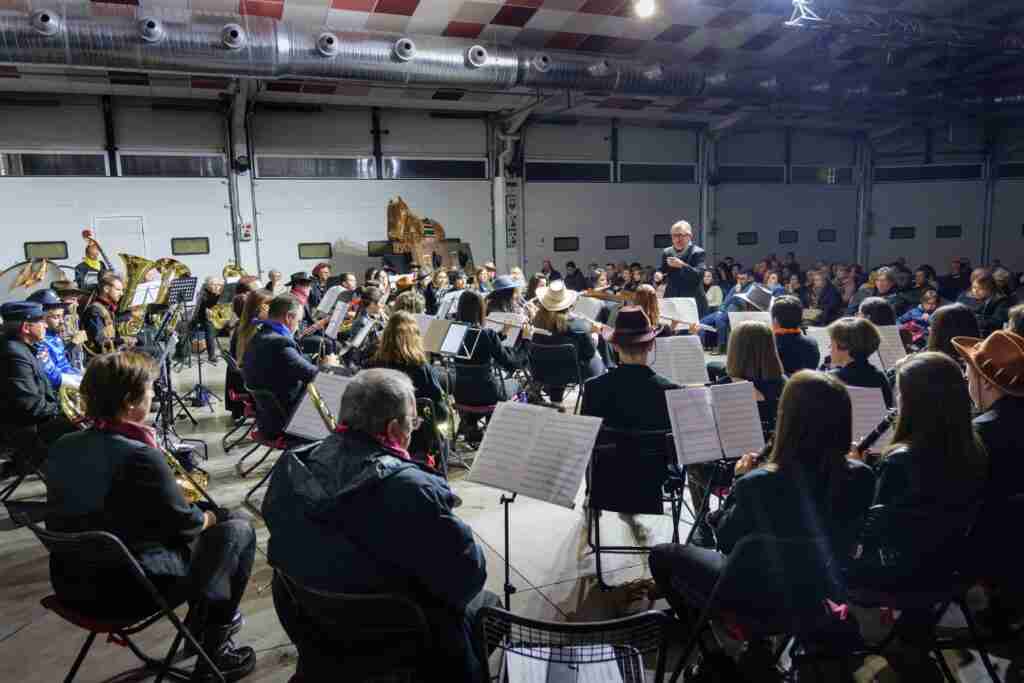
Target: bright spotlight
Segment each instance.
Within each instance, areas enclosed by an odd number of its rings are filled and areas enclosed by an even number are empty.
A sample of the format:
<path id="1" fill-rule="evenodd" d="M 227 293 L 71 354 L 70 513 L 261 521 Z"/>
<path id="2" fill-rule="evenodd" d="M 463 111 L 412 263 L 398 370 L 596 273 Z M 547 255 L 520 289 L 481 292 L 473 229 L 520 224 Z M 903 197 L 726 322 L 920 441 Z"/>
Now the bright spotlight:
<path id="1" fill-rule="evenodd" d="M 634 9 L 636 15 L 641 18 L 646 18 L 650 17 L 655 13 L 656 7 L 654 0 L 635 0 Z"/>

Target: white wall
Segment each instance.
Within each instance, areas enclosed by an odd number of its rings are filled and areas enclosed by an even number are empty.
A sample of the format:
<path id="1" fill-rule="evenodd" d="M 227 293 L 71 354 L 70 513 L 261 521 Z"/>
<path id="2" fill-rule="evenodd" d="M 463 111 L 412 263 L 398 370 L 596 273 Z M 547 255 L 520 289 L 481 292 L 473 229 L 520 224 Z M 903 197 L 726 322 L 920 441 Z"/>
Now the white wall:
<path id="1" fill-rule="evenodd" d="M 698 212 L 697 185 L 564 183 L 527 183 L 525 195 L 525 272 L 538 271 L 544 258 L 551 258 L 559 270 L 563 270 L 566 261 L 572 260 L 583 269 L 592 261 L 602 264 L 611 261 L 638 261 L 645 264 L 657 265 L 661 252 L 653 247 L 653 234 L 667 233 L 674 222 L 684 218 L 696 223 Z M 553 252 L 553 237 L 576 236 L 580 238 L 580 250 L 576 252 Z M 605 235 L 630 235 L 630 250 L 605 251 Z"/>
<path id="2" fill-rule="evenodd" d="M 717 187 L 717 232 L 711 242 L 714 261 L 731 256 L 747 267 L 771 253 L 781 256 L 792 250 L 802 264 L 822 259 L 828 261 L 847 261 L 853 258 L 853 238 L 856 228 L 856 188 L 852 186 L 724 184 Z M 797 244 L 779 245 L 779 230 L 798 230 L 799 236 Z M 738 232 L 758 232 L 758 245 L 738 246 L 737 239 Z M 837 239 L 836 243 L 818 243 L 818 229 L 836 229 Z"/>
<path id="3" fill-rule="evenodd" d="M 1004 265 L 1016 271 L 1024 270 L 1024 235 L 1022 231 L 1024 223 L 1024 180 L 1015 179 L 1011 180 L 1002 180 L 997 184 L 994 203 L 991 257 L 1000 259 Z"/>
<path id="4" fill-rule="evenodd" d="M 142 216 L 146 243 L 106 240 L 101 232 L 96 236 L 117 269 L 123 268 L 117 253 L 124 251 L 152 259 L 171 255 L 171 237 L 210 237 L 210 255 L 179 257 L 199 276 L 218 274 L 233 254 L 231 240 L 226 181 L 221 179 L 133 178 L 13 178 L 0 178 L 0 206 L 4 207 L 5 238 L 0 249 L 0 262 L 9 265 L 24 259 L 23 241 L 67 241 L 70 259 L 58 265 L 74 266 L 80 261 L 84 246 L 80 231 L 100 217 L 125 216 Z"/>
<path id="5" fill-rule="evenodd" d="M 401 196 L 416 214 L 435 219 L 443 225 L 447 238 L 458 238 L 471 244 L 475 262 L 481 263 L 494 257 L 491 222 L 491 184 L 487 181 L 450 181 L 406 180 L 398 181 L 257 179 L 256 186 L 262 264 L 265 271 L 275 267 L 286 274 L 300 270 L 311 270 L 317 261 L 303 261 L 298 258 L 297 242 L 332 242 L 334 271 L 351 270 L 359 272 L 372 265 L 379 265 L 379 260 L 366 257 L 366 242 L 387 239 L 386 206 L 391 197 Z"/>
<path id="6" fill-rule="evenodd" d="M 966 181 L 962 182 L 876 183 L 872 194 L 873 206 L 874 234 L 868 240 L 869 265 L 891 262 L 903 255 L 911 265 L 930 264 L 940 272 L 946 272 L 951 259 L 956 256 L 966 256 L 974 263 L 979 263 L 981 254 L 981 226 L 983 218 L 984 187 L 982 182 Z M 958 225 L 963 226 L 962 239 L 935 239 L 936 225 Z M 916 235 L 914 240 L 890 240 L 890 228 L 896 226 L 916 226 Z"/>

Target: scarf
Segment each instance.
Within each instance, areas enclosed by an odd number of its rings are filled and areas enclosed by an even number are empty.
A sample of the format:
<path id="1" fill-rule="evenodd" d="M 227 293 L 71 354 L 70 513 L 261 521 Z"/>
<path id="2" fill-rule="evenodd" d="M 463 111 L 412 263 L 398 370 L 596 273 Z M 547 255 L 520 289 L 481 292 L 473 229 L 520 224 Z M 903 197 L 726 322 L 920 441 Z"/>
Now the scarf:
<path id="1" fill-rule="evenodd" d="M 794 334 L 799 335 L 803 333 L 800 328 L 776 328 L 773 333 L 777 336 L 790 335 Z"/>
<path id="2" fill-rule="evenodd" d="M 416 462 L 411 456 L 408 451 L 392 439 L 386 434 L 372 435 L 372 438 L 385 448 L 392 452 L 403 460 L 410 462 Z M 433 455 L 427 453 L 425 463 L 417 463 L 424 464 L 432 471 L 436 470 L 436 461 Z M 338 434 L 345 434 L 351 430 L 345 423 L 339 423 L 334 431 Z"/>
<path id="3" fill-rule="evenodd" d="M 83 261 L 91 270 L 98 271 L 102 270 L 102 266 L 100 260 L 96 259 L 89 258 L 88 256 L 83 257 Z"/>
<path id="4" fill-rule="evenodd" d="M 263 326 L 268 327 L 279 334 L 290 338 L 292 337 L 292 333 L 290 329 L 282 323 L 271 320 L 260 321 Z"/>
<path id="5" fill-rule="evenodd" d="M 304 306 L 308 304 L 308 297 L 309 293 L 308 291 L 304 292 L 297 288 L 293 288 L 290 293 L 304 305 Z"/>
<path id="6" fill-rule="evenodd" d="M 155 449 L 159 450 L 157 443 L 154 429 L 142 424 L 128 421 L 118 420 L 107 420 L 101 419 L 95 421 L 94 428 L 98 431 L 106 433 L 119 434 L 127 438 L 147 445 Z"/>

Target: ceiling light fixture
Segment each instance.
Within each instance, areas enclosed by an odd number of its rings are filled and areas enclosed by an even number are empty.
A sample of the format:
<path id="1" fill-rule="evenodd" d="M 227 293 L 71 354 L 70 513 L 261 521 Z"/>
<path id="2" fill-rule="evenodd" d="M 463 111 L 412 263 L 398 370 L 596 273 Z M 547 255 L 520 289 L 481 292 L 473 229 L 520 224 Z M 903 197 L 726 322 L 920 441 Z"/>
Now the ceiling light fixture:
<path id="1" fill-rule="evenodd" d="M 649 18 L 655 13 L 656 7 L 655 0 L 635 0 L 634 7 L 635 14 L 641 18 Z"/>

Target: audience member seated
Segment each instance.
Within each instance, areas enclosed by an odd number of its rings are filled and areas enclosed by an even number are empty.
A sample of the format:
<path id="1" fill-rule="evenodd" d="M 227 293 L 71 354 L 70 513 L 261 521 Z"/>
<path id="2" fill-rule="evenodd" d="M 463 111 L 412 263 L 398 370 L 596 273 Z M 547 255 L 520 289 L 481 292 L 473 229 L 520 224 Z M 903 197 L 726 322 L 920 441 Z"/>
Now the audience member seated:
<path id="1" fill-rule="evenodd" d="M 811 282 L 805 291 L 804 310 L 803 315 L 808 324 L 816 326 L 827 326 L 841 314 L 842 308 L 842 301 L 840 293 L 828 279 L 824 272 L 815 272 L 811 277 Z"/>
<path id="2" fill-rule="evenodd" d="M 275 298 L 270 302 L 267 319 L 261 323 L 245 350 L 242 369 L 246 384 L 253 390 L 264 390 L 273 394 L 284 412 L 282 416 L 275 415 L 266 407 L 257 406 L 257 424 L 264 437 L 273 438 L 281 434 L 287 420 L 302 397 L 306 385 L 315 378 L 319 368 L 304 357 L 293 337 L 302 319 L 303 313 L 303 303 L 291 295 L 285 294 Z M 328 355 L 321 360 L 321 365 L 330 366 L 337 365 L 336 357 Z"/>
<path id="3" fill-rule="evenodd" d="M 723 300 L 723 292 L 717 281 L 715 272 L 710 270 L 705 270 L 703 277 L 703 286 L 709 314 L 716 312 L 722 304 Z"/>
<path id="4" fill-rule="evenodd" d="M 533 320 L 533 327 L 548 333 L 533 334 L 532 343 L 539 346 L 570 345 L 574 346 L 581 375 L 584 382 L 605 372 L 605 365 L 598 353 L 594 335 L 599 332 L 601 327 L 585 319 L 569 314 L 578 296 L 577 292 L 567 289 L 562 281 L 556 279 L 549 286 L 537 289 L 537 297 L 540 308 Z M 564 387 L 554 386 L 544 387 L 553 403 L 561 403 L 564 393 Z"/>
<path id="5" fill-rule="evenodd" d="M 707 326 L 716 328 L 715 338 L 717 346 L 720 351 L 728 348 L 730 329 L 729 312 L 757 311 L 766 311 L 770 309 L 772 298 L 770 291 L 761 285 L 754 283 L 752 274 L 748 271 L 740 274 L 736 285 L 726 298 L 718 311 L 701 319 L 701 324 Z M 711 338 L 709 332 L 701 331 L 704 347 L 709 347 Z"/>
<path id="6" fill-rule="evenodd" d="M 1010 309 L 1007 330 L 1020 336 L 1024 337 L 1024 304 L 1019 304 Z"/>
<path id="7" fill-rule="evenodd" d="M 869 467 L 847 458 L 852 434 L 851 402 L 843 385 L 824 372 L 800 371 L 786 384 L 779 407 L 779 422 L 774 443 L 764 464 L 757 463 L 757 453 L 748 453 L 735 464 L 735 486 L 719 514 L 714 519 L 718 537 L 718 550 L 678 544 L 658 545 L 652 550 L 649 561 L 654 580 L 682 621 L 691 623 L 712 591 L 725 566 L 726 556 L 742 538 L 754 534 L 770 534 L 780 538 L 825 537 L 829 544 L 822 547 L 823 563 L 834 567 L 837 559 L 848 556 L 856 531 L 873 498 L 874 476 Z M 742 585 L 734 581 L 728 588 L 737 592 L 718 596 L 719 603 L 742 619 L 745 615 L 753 618 L 777 607 L 777 598 L 763 592 L 757 584 Z M 820 585 L 824 577 L 810 574 L 788 576 L 783 580 L 809 586 Z"/>
<path id="8" fill-rule="evenodd" d="M 1009 297 L 998 291 L 995 281 L 989 273 L 985 273 L 974 280 L 972 288 L 972 294 L 978 305 L 974 311 L 977 318 L 981 338 L 986 337 L 996 330 L 1001 330 L 1007 324 L 1011 302 Z"/>
<path id="9" fill-rule="evenodd" d="M 238 680 L 254 670 L 255 654 L 251 647 L 235 647 L 230 638 L 241 628 L 242 618 L 238 610 L 255 560 L 256 536 L 251 524 L 223 509 L 187 503 L 152 429 L 145 424 L 153 397 L 152 383 L 160 370 L 154 361 L 139 352 L 118 352 L 93 358 L 80 386 L 92 428 L 66 436 L 51 446 L 47 464 L 48 529 L 64 532 L 100 530 L 115 534 L 131 551 L 157 589 L 174 605 L 187 599 L 192 607 L 191 628 L 228 682 Z M 60 600 L 91 615 L 146 616 L 156 609 L 149 596 L 130 576 L 78 563 L 68 563 L 55 556 L 51 558 L 51 584 Z M 201 682 L 219 680 L 205 664 L 199 662 L 191 680 Z"/>
<path id="10" fill-rule="evenodd" d="M 911 327 L 914 343 L 922 343 L 926 341 L 929 332 L 931 316 L 939 306 L 939 300 L 938 293 L 933 289 L 927 289 L 921 295 L 919 305 L 909 310 L 897 319 L 897 324 Z"/>
<path id="11" fill-rule="evenodd" d="M 494 330 L 483 327 L 485 316 L 485 301 L 479 293 L 468 290 L 462 293 L 457 306 L 456 319 L 461 322 L 480 329 L 473 353 L 467 363 L 492 367 L 497 366 L 500 372 L 491 372 L 491 385 L 483 385 L 460 380 L 457 366 L 455 371 L 456 392 L 459 402 L 468 405 L 492 405 L 504 400 L 511 400 L 520 389 L 520 383 L 513 378 L 501 379 L 500 370 L 511 372 L 523 368 L 527 361 L 525 354 L 505 345 L 505 335 Z"/>
<path id="12" fill-rule="evenodd" d="M 942 306 L 932 315 L 927 350 L 942 353 L 951 358 L 964 368 L 964 361 L 952 345 L 952 339 L 956 337 L 981 337 L 977 320 L 972 310 L 963 304 L 957 303 Z"/>
<path id="13" fill-rule="evenodd" d="M 657 329 L 652 327 L 643 309 L 638 306 L 624 306 L 619 312 L 609 341 L 618 353 L 619 364 L 607 372 L 586 382 L 584 386 L 581 413 L 603 418 L 603 426 L 624 430 L 667 430 L 671 428 L 664 391 L 679 387 L 649 368 L 649 356 L 654 348 Z"/>
<path id="14" fill-rule="evenodd" d="M 430 315 L 436 315 L 440 302 L 448 290 L 448 272 L 442 269 L 438 269 L 434 273 L 430 283 L 424 291 L 424 295 L 426 303 L 426 312 Z"/>
<path id="15" fill-rule="evenodd" d="M 859 387 L 880 388 L 886 405 L 891 408 L 893 404 L 892 390 L 886 375 L 868 360 L 878 349 L 881 343 L 881 338 L 875 325 L 865 318 L 856 318 L 846 317 L 835 321 L 828 329 L 831 342 L 830 353 L 832 368 L 831 372 L 846 385 Z"/>
<path id="16" fill-rule="evenodd" d="M 996 331 L 985 340 L 967 337 L 953 338 L 953 345 L 966 362 L 969 394 L 980 414 L 973 420 L 974 427 L 986 449 L 989 461 L 988 493 L 991 498 L 1000 499 L 1024 493 L 1024 384 L 1024 338 L 1010 332 Z"/>
<path id="17" fill-rule="evenodd" d="M 846 308 L 846 315 L 854 316 L 858 314 L 864 300 L 877 296 L 876 281 L 877 275 L 877 271 L 871 271 L 867 276 L 867 280 L 859 286 L 855 292 L 851 297 Z"/>
<path id="18" fill-rule="evenodd" d="M 497 596 L 483 589 L 486 578 L 485 558 L 470 529 L 453 511 L 455 496 L 442 476 L 410 460 L 406 451 L 418 422 L 413 384 L 404 373 L 383 368 L 360 372 L 347 387 L 340 406 L 338 432 L 328 437 L 302 462 L 295 454 L 286 454 L 274 473 L 262 508 L 269 531 L 268 562 L 303 587 L 337 593 L 401 593 L 423 607 L 431 628 L 437 655 L 431 659 L 432 671 L 424 672 L 424 680 L 475 683 L 483 676 L 473 626 L 476 613 L 482 606 L 497 606 Z M 287 588 L 276 578 L 273 587 L 274 606 L 285 630 L 298 649 L 297 677 L 311 681 L 337 680 L 345 662 L 317 646 L 329 640 L 315 622 L 303 617 Z"/>
<path id="19" fill-rule="evenodd" d="M 34 349 L 44 340 L 47 328 L 43 307 L 36 302 L 9 302 L 0 306 L 0 316 L 3 320 L 4 337 L 0 346 L 0 400 L 5 407 L 3 416 L 0 420 L 0 431 L 22 452 L 19 464 L 25 472 L 35 470 L 45 457 L 46 448 L 60 437 L 75 429 L 62 413 L 56 390 L 48 379 L 42 362 Z"/>
<path id="20" fill-rule="evenodd" d="M 803 317 L 803 306 L 797 297 L 790 295 L 784 295 L 774 299 L 771 307 L 772 325 L 777 350 L 785 373 L 791 375 L 802 369 L 816 370 L 821 360 L 819 347 L 814 340 L 806 337 L 800 327 Z"/>
<path id="21" fill-rule="evenodd" d="M 567 261 L 566 266 L 565 283 L 568 288 L 578 292 L 582 292 L 588 288 L 587 279 L 581 270 L 578 269 L 574 261 Z"/>

